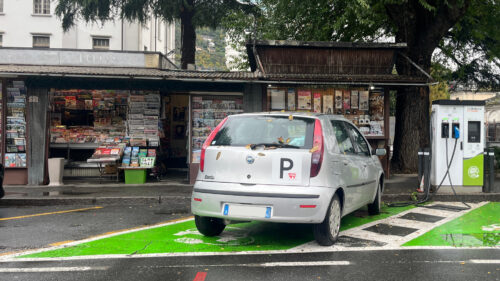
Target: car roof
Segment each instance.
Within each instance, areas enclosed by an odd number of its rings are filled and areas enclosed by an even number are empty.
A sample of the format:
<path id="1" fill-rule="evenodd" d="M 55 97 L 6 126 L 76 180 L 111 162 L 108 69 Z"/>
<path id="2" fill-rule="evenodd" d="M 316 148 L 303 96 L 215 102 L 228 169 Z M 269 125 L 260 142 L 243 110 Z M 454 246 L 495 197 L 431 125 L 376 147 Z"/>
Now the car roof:
<path id="1" fill-rule="evenodd" d="M 268 115 L 275 116 L 290 116 L 290 115 L 299 117 L 320 118 L 330 119 L 345 120 L 343 121 L 348 120 L 342 115 L 330 115 L 321 113 L 305 112 L 301 112 L 281 111 L 271 111 L 267 112 L 263 112 L 243 113 L 231 116 L 257 116 L 261 115 L 270 116 Z"/>

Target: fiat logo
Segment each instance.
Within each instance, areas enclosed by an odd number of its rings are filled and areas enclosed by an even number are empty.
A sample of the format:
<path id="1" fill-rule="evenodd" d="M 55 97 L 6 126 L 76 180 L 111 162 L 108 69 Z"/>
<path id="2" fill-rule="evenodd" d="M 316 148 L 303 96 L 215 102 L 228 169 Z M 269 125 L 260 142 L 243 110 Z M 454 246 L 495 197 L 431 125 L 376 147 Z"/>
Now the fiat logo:
<path id="1" fill-rule="evenodd" d="M 250 155 L 246 157 L 246 160 L 248 164 L 253 164 L 255 160 L 254 157 L 253 157 Z"/>

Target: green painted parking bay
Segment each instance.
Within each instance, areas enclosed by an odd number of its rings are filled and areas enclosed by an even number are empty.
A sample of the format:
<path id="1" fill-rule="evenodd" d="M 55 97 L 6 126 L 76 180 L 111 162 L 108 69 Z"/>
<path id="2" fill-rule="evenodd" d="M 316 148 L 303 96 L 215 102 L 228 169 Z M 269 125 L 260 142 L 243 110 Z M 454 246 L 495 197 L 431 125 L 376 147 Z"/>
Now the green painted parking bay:
<path id="1" fill-rule="evenodd" d="M 182 222 L 125 233 L 53 250 L 21 256 L 21 258 L 64 257 L 94 255 L 127 254 L 177 253 L 190 252 L 230 252 L 251 251 L 286 250 L 314 240 L 311 225 L 303 224 L 284 224 L 256 222 L 228 225 L 220 237 L 206 237 L 198 233 L 195 226 L 194 219 Z M 366 211 L 359 211 L 342 218 L 341 231 L 360 226 L 370 222 L 390 217 L 414 207 L 410 206 L 407 207 L 383 207 L 381 215 L 369 216 Z"/>

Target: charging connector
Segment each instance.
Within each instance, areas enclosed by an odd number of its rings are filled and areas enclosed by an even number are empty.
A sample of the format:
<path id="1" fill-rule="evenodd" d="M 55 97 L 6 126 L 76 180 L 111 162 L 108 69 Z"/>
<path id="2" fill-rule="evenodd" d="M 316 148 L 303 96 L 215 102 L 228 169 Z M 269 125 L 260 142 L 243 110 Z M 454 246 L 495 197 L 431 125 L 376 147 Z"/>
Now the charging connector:
<path id="1" fill-rule="evenodd" d="M 459 139 L 460 137 L 460 124 L 458 123 L 452 123 L 452 138 Z"/>
<path id="2" fill-rule="evenodd" d="M 441 138 L 449 138 L 449 135 L 450 127 L 448 122 L 443 122 L 441 125 Z"/>

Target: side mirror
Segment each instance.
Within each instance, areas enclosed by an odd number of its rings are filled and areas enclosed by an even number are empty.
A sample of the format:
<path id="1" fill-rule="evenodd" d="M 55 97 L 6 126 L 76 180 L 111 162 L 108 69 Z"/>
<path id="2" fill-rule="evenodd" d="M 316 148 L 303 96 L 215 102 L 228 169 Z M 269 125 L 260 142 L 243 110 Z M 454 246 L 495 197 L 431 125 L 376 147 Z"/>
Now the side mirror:
<path id="1" fill-rule="evenodd" d="M 387 153 L 385 148 L 378 148 L 376 149 L 374 154 L 378 156 L 385 156 Z"/>

